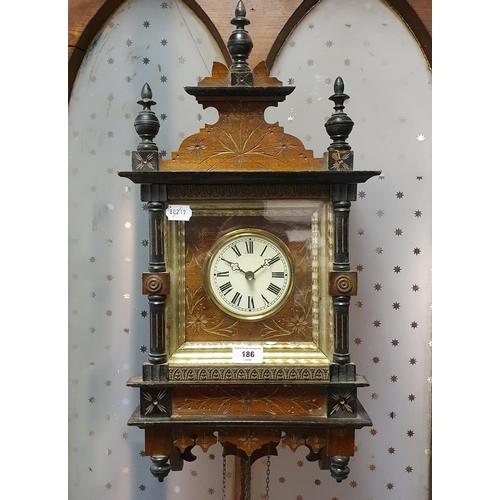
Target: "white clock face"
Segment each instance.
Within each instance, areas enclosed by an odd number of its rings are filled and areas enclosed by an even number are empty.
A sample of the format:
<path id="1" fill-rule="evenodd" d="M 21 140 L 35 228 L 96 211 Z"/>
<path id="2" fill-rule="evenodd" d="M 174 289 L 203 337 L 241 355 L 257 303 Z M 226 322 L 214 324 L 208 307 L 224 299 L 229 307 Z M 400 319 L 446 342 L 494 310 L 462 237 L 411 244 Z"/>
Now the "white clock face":
<path id="1" fill-rule="evenodd" d="M 275 313 L 282 308 L 289 298 L 293 288 L 294 276 L 293 260 L 287 247 L 280 239 L 266 231 L 254 229 L 244 229 L 231 232 L 219 239 L 208 253 L 204 269 L 205 288 L 214 302 L 223 312 L 242 320 L 253 321 L 261 320 Z"/>

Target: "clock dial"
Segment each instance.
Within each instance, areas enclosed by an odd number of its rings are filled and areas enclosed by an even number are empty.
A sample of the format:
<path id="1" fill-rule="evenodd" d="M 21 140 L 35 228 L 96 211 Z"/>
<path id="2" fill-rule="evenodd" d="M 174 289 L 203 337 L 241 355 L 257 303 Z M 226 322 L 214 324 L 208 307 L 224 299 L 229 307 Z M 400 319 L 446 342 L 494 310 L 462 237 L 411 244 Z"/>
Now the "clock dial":
<path id="1" fill-rule="evenodd" d="M 280 239 L 267 231 L 254 229 L 242 229 L 230 232 L 218 240 L 207 254 L 204 269 L 204 282 L 206 290 L 213 301 L 222 311 L 233 317 L 248 321 L 257 321 L 274 314 L 284 306 L 293 290 L 294 274 L 293 260 L 287 247 Z"/>

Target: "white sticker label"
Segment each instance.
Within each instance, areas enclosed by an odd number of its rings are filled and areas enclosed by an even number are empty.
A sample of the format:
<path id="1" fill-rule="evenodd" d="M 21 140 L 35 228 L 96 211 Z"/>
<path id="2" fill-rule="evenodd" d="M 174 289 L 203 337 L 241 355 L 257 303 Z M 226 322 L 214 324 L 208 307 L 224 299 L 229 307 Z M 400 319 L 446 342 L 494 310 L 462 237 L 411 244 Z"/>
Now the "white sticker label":
<path id="1" fill-rule="evenodd" d="M 239 346 L 237 347 L 233 347 L 232 354 L 232 359 L 233 363 L 263 363 L 263 346 Z"/>
<path id="2" fill-rule="evenodd" d="M 189 205 L 169 205 L 166 210 L 166 215 L 169 220 L 180 221 L 188 221 L 192 215 L 192 211 Z"/>

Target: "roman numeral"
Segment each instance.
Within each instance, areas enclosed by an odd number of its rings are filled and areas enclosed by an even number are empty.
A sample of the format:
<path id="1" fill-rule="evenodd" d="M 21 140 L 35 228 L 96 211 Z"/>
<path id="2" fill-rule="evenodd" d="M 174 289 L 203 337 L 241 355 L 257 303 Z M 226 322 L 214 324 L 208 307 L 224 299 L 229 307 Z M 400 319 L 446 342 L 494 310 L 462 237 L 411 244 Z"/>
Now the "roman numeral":
<path id="1" fill-rule="evenodd" d="M 281 289 L 273 283 L 269 283 L 271 284 L 267 287 L 267 291 L 268 290 L 276 295 L 281 291 Z"/>
<path id="2" fill-rule="evenodd" d="M 225 292 L 224 295 L 225 295 L 231 291 L 232 290 L 232 286 L 231 282 L 227 281 L 229 282 L 227 282 L 219 287 L 221 292 Z"/>
<path id="3" fill-rule="evenodd" d="M 254 248 L 254 242 L 251 240 L 247 241 L 245 241 L 246 251 L 247 254 L 253 254 Z"/>
<path id="4" fill-rule="evenodd" d="M 261 294 L 261 296 L 265 304 L 269 304 L 269 302 L 264 295 Z"/>
<path id="5" fill-rule="evenodd" d="M 236 245 L 232 245 L 234 246 L 231 246 L 231 248 L 235 253 L 238 257 L 241 256 L 241 253 Z"/>
<path id="6" fill-rule="evenodd" d="M 280 260 L 280 256 L 278 255 L 276 255 L 276 256 L 270 259 L 269 261 L 269 265 L 271 265 L 275 263 Z"/>
<path id="7" fill-rule="evenodd" d="M 272 278 L 283 278 L 285 277 L 285 273 L 283 272 L 272 272 Z"/>
<path id="8" fill-rule="evenodd" d="M 229 277 L 229 271 L 222 271 L 224 272 L 220 272 L 216 273 L 216 276 L 219 277 Z"/>
<path id="9" fill-rule="evenodd" d="M 252 296 L 248 296 L 247 299 L 247 308 L 250 309 L 255 309 L 254 300 Z"/>
<path id="10" fill-rule="evenodd" d="M 239 306 L 241 301 L 242 295 L 238 292 L 237 291 L 231 301 L 234 305 Z"/>
<path id="11" fill-rule="evenodd" d="M 260 256 L 264 256 L 263 255 L 268 247 L 268 245 L 266 245 L 260 255 Z"/>

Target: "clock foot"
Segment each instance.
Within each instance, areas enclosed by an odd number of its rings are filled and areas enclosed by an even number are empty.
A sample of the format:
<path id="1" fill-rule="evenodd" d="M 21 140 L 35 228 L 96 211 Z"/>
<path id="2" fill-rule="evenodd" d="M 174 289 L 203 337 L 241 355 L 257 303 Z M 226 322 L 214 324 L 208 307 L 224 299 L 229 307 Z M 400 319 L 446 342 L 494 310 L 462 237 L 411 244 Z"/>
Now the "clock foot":
<path id="1" fill-rule="evenodd" d="M 150 470 L 154 477 L 160 481 L 158 482 L 163 482 L 164 478 L 168 475 L 171 469 L 169 462 L 169 457 L 165 456 L 150 456 L 151 460 L 153 463 L 150 468 Z"/>
<path id="2" fill-rule="evenodd" d="M 347 466 L 349 461 L 349 457 L 341 456 L 333 456 L 331 460 L 330 468 L 331 476 L 339 483 L 348 477 L 350 470 L 348 466 Z"/>

